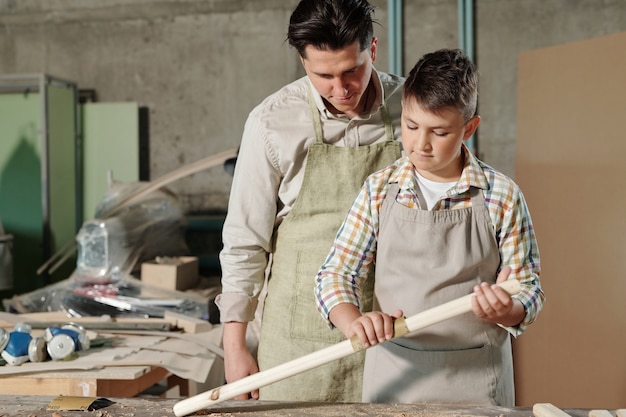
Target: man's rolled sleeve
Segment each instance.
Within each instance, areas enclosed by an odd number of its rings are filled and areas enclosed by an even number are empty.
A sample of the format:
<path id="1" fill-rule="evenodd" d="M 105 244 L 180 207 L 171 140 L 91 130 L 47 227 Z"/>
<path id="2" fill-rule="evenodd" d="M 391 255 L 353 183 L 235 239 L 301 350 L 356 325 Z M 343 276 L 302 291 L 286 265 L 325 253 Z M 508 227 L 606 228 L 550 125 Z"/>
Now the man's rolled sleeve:
<path id="1" fill-rule="evenodd" d="M 216 298 L 215 302 L 220 311 L 220 320 L 222 323 L 231 322 L 248 322 L 253 321 L 258 303 L 258 298 L 251 297 L 244 294 L 234 293 L 221 293 Z"/>

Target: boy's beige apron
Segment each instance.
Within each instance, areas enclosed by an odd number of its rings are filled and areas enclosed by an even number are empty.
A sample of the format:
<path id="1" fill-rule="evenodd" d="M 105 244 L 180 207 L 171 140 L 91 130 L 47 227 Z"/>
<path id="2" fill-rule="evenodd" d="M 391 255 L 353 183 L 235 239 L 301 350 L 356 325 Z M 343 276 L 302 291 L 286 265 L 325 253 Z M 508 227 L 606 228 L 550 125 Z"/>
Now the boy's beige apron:
<path id="1" fill-rule="evenodd" d="M 392 184 L 381 209 L 377 256 L 374 308 L 388 313 L 402 308 L 406 317 L 470 293 L 480 281 L 494 282 L 500 261 L 494 230 L 480 189 L 471 187 L 472 207 L 468 209 L 427 211 L 407 208 L 395 201 L 399 185 Z M 407 403 L 424 402 L 478 404 L 514 406 L 513 371 L 509 333 L 498 326 L 482 321 L 471 312 L 424 329 L 406 337 L 400 338 L 367 350 L 364 374 L 363 402 L 396 402 Z"/>
<path id="2" fill-rule="evenodd" d="M 317 141 L 308 150 L 304 179 L 296 202 L 277 230 L 273 260 L 264 306 L 258 355 L 260 369 L 265 370 L 345 340 L 343 335 L 337 328 L 331 331 L 317 311 L 314 296 L 315 277 L 329 252 L 336 234 L 367 175 L 390 164 L 401 156 L 401 143 L 394 140 L 393 131 L 386 108 L 382 107 L 388 141 L 376 145 L 357 147 L 338 147 L 324 144 L 319 112 L 311 97 L 310 102 Z M 260 399 L 265 400 L 302 401 L 361 401 L 363 354 L 358 354 L 317 368 L 260 389 Z M 362 298 L 362 309 L 371 310 L 373 273 Z"/>

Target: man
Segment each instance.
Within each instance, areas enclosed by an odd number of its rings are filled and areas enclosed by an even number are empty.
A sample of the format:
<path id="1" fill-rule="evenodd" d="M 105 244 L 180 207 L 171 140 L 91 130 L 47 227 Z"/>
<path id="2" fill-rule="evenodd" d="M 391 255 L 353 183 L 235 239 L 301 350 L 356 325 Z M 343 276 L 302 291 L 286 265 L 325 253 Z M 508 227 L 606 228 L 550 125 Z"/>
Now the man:
<path id="1" fill-rule="evenodd" d="M 246 123 L 234 175 L 228 211 L 223 231 L 223 249 L 220 255 L 222 271 L 222 291 L 217 300 L 224 328 L 225 372 L 228 383 L 345 340 L 340 331 L 330 332 L 317 312 L 313 294 L 315 276 L 354 197 L 368 174 L 389 164 L 400 157 L 401 78 L 376 71 L 373 66 L 377 53 L 377 40 L 373 35 L 373 7 L 365 0 L 302 0 L 291 15 L 287 40 L 298 51 L 306 76 L 287 85 L 267 98 L 251 112 Z M 306 401 L 360 401 L 363 354 L 357 354 L 260 389 L 262 400 Z M 267 272 L 268 276 L 257 362 L 246 346 L 247 323 L 253 320 Z M 360 309 L 371 310 L 372 279 L 364 290 Z M 260 398 L 257 390 L 239 398 Z"/>

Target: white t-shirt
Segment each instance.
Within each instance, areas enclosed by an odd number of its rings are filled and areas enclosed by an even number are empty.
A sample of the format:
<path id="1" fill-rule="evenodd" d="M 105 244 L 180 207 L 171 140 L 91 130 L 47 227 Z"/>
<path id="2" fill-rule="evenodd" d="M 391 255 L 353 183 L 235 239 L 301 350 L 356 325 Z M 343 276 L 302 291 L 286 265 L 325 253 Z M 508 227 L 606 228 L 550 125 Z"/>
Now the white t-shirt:
<path id="1" fill-rule="evenodd" d="M 428 179 L 416 172 L 418 185 L 421 192 L 419 195 L 425 201 L 420 201 L 421 205 L 425 203 L 428 210 L 432 210 L 437 201 L 443 196 L 445 196 L 447 191 L 456 184 L 456 181 L 450 182 L 436 182 Z"/>

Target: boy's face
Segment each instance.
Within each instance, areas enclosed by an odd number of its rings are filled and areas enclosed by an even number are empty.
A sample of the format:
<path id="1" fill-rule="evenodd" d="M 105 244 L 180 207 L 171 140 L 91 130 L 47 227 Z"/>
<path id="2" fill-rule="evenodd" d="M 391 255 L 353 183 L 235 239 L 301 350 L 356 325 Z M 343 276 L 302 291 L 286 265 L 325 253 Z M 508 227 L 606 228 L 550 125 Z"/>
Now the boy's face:
<path id="1" fill-rule="evenodd" d="M 447 107 L 436 111 L 426 110 L 412 97 L 402 102 L 402 143 L 405 152 L 419 174 L 430 180 L 438 182 L 452 182 L 458 180 L 462 171 L 464 162 L 461 156 L 461 143 L 470 138 L 478 126 L 480 118 L 476 116 L 465 122 L 459 110 L 453 107 Z"/>
<path id="2" fill-rule="evenodd" d="M 333 51 L 329 50 L 320 50 L 308 45 L 305 50 L 305 57 L 301 59 L 304 68 L 314 87 L 330 106 L 329 110 L 334 113 L 342 113 L 351 118 L 359 114 L 363 111 L 364 94 L 368 86 L 376 56 L 377 41 L 374 37 L 371 47 L 361 51 L 358 41 L 343 49 Z"/>

